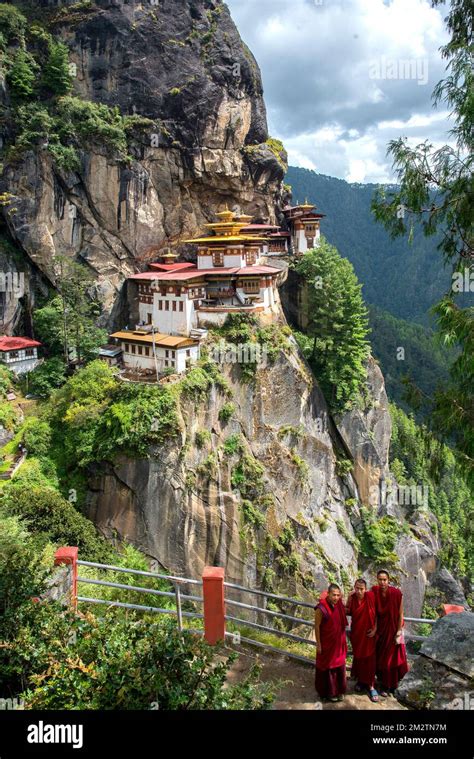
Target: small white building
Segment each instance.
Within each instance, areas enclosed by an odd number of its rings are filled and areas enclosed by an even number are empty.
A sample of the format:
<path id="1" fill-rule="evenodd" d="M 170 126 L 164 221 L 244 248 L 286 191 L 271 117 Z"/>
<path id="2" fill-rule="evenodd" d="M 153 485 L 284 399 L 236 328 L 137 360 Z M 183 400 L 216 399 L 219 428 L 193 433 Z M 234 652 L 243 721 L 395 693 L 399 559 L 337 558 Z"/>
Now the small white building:
<path id="1" fill-rule="evenodd" d="M 41 345 L 41 343 L 30 338 L 2 336 L 0 339 L 0 362 L 16 374 L 19 374 L 31 371 L 37 367 L 41 361 L 38 357 L 38 349 Z"/>
<path id="2" fill-rule="evenodd" d="M 287 206 L 283 210 L 287 223 L 291 231 L 291 240 L 292 252 L 297 255 L 302 255 L 307 251 L 318 246 L 320 239 L 320 220 L 326 216 L 316 212 L 316 206 L 307 202 L 303 204 L 295 206 Z"/>
<path id="3" fill-rule="evenodd" d="M 182 373 L 198 360 L 200 354 L 199 341 L 191 338 L 138 330 L 124 330 L 109 335 L 121 344 L 123 363 L 126 369 L 152 374 L 156 372 L 161 373 L 167 369 L 171 369 L 178 373 Z"/>

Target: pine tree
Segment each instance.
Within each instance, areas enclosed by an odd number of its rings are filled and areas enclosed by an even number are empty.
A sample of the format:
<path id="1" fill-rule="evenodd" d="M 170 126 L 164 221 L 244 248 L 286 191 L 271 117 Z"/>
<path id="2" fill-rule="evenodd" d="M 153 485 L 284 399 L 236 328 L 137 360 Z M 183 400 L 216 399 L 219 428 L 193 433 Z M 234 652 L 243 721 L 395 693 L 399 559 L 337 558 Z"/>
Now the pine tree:
<path id="1" fill-rule="evenodd" d="M 366 362 L 368 355 L 368 313 L 361 294 L 361 288 L 350 262 L 340 256 L 336 248 L 322 239 L 319 247 L 307 252 L 296 265 L 296 271 L 306 280 L 308 287 L 307 314 L 308 326 L 306 332 L 312 339 L 311 349 L 305 352 L 317 379 L 333 412 L 340 413 L 352 406 L 366 377 Z"/>
<path id="2" fill-rule="evenodd" d="M 43 85 L 50 90 L 56 95 L 61 96 L 66 95 L 71 92 L 73 79 L 69 66 L 69 56 L 68 49 L 63 43 L 57 42 L 52 42 L 50 46 L 49 54 L 43 74 L 42 81 Z"/>
<path id="3" fill-rule="evenodd" d="M 33 96 L 36 79 L 36 72 L 38 67 L 31 55 L 22 49 L 19 49 L 15 56 L 13 63 L 7 74 L 6 78 L 12 93 L 13 98 L 20 100 L 26 99 Z"/>

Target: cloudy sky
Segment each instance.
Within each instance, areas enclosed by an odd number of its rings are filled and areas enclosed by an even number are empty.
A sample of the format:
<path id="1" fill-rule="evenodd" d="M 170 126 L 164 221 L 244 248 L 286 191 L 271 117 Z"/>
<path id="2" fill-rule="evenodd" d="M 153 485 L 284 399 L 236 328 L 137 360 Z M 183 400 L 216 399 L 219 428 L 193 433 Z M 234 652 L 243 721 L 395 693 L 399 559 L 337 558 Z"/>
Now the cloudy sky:
<path id="1" fill-rule="evenodd" d="M 391 167 L 385 153 L 389 139 L 406 136 L 416 144 L 427 138 L 436 146 L 449 141 L 447 114 L 441 106 L 433 110 L 431 96 L 434 86 L 445 74 L 445 64 L 438 50 L 448 40 L 444 22 L 446 7 L 432 9 L 429 0 L 226 0 L 242 37 L 254 54 L 261 67 L 271 135 L 282 139 L 289 154 L 289 163 L 355 182 L 378 182 L 392 179 Z"/>

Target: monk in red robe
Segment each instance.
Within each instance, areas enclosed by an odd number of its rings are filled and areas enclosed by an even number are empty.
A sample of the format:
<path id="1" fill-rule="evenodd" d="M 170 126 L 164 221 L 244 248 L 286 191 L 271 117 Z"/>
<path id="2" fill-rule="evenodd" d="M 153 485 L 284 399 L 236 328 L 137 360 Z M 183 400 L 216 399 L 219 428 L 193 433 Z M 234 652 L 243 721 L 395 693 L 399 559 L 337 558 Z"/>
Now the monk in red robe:
<path id="1" fill-rule="evenodd" d="M 326 598 L 321 597 L 315 608 L 315 632 L 317 647 L 315 682 L 316 689 L 321 698 L 333 701 L 342 701 L 346 690 L 346 666 L 347 646 L 345 629 L 347 621 L 340 588 L 335 583 L 328 586 Z"/>
<path id="2" fill-rule="evenodd" d="M 378 694 L 374 686 L 375 682 L 376 660 L 376 636 L 377 627 L 376 618 L 375 597 L 372 591 L 367 591 L 367 583 L 362 577 L 355 582 L 354 590 L 349 596 L 345 611 L 352 618 L 350 637 L 352 646 L 353 660 L 351 671 L 351 676 L 357 680 L 355 688 L 357 692 L 368 689 L 370 701 L 378 702 Z"/>
<path id="3" fill-rule="evenodd" d="M 372 588 L 375 598 L 377 621 L 376 669 L 381 685 L 379 692 L 381 696 L 387 696 L 389 691 L 393 693 L 398 686 L 399 682 L 408 671 L 406 648 L 402 639 L 403 617 L 403 603 L 402 592 L 390 584 L 390 576 L 386 570 L 380 570 L 377 574 L 377 585 Z"/>

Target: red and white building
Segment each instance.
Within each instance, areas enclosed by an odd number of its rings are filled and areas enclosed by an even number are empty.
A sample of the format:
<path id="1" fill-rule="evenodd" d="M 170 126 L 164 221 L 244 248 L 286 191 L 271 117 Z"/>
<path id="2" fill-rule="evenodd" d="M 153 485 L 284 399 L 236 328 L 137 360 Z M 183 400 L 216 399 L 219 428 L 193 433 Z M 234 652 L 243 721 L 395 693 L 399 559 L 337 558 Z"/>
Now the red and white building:
<path id="1" fill-rule="evenodd" d="M 3 336 L 0 339 L 0 362 L 16 374 L 19 374 L 31 371 L 38 366 L 41 361 L 38 356 L 38 349 L 41 345 L 41 343 L 30 338 Z"/>
<path id="2" fill-rule="evenodd" d="M 283 210 L 287 224 L 291 231 L 291 252 L 295 255 L 302 255 L 308 250 L 315 247 L 319 244 L 320 236 L 320 220 L 325 217 L 325 214 L 316 213 L 316 206 L 305 202 L 304 204 L 293 206 L 286 206 Z"/>
<path id="3" fill-rule="evenodd" d="M 278 303 L 277 283 L 282 273 L 281 269 L 264 264 L 267 239 L 245 229 L 250 217 L 246 216 L 235 216 L 232 211 L 227 210 L 217 214 L 221 221 L 207 225 L 213 234 L 185 241 L 197 245 L 197 264 L 187 263 L 155 263 L 150 265 L 150 271 L 134 275 L 129 279 L 138 285 L 139 313 L 139 328 L 151 329 L 152 325 L 157 331 L 171 335 L 189 336 L 193 329 L 223 324 L 229 313 L 237 312 L 256 313 L 277 313 Z"/>

